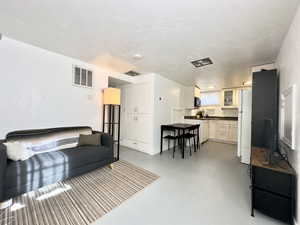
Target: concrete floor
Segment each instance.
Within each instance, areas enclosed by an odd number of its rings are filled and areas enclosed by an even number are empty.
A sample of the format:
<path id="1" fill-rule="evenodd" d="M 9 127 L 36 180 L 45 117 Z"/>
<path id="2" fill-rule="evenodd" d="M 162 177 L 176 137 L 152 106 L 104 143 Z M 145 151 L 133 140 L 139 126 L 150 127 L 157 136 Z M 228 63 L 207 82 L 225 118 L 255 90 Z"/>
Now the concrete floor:
<path id="1" fill-rule="evenodd" d="M 193 153 L 192 157 L 188 156 L 182 160 L 178 151 L 174 160 L 170 151 L 164 152 L 163 155 L 158 155 L 152 156 L 125 148 L 121 148 L 121 159 L 132 163 L 155 173 L 161 177 L 158 180 L 98 220 L 93 224 L 102 225 L 214 225 L 276 225 L 281 223 L 258 212 L 255 213 L 255 218 L 250 217 L 250 193 L 249 188 L 250 182 L 248 174 L 248 167 L 240 163 L 235 155 L 237 146 L 211 142 L 203 144 L 200 151 Z"/>

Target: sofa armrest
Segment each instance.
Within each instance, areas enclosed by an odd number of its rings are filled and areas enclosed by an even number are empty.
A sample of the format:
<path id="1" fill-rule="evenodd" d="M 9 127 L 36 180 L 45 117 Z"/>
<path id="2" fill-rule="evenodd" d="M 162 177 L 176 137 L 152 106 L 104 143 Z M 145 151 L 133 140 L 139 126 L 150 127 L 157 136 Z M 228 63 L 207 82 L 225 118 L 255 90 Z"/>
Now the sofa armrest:
<path id="1" fill-rule="evenodd" d="M 107 147 L 113 150 L 113 137 L 110 135 L 105 133 L 101 135 L 101 143 L 102 145 Z"/>
<path id="2" fill-rule="evenodd" d="M 4 201 L 3 200 L 4 188 L 4 183 L 5 175 L 7 164 L 7 155 L 6 146 L 4 144 L 0 143 L 0 202 Z"/>

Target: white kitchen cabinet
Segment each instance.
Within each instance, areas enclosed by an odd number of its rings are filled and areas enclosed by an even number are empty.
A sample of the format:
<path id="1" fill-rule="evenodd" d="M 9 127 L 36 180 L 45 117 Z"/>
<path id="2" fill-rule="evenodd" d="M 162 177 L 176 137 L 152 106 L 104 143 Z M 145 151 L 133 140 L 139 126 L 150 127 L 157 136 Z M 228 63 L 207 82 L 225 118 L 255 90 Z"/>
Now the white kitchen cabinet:
<path id="1" fill-rule="evenodd" d="M 213 120 L 209 121 L 209 138 L 213 140 L 229 143 L 237 143 L 237 121 L 225 120 Z"/>
<path id="2" fill-rule="evenodd" d="M 237 134 L 238 132 L 237 121 L 228 121 L 227 125 L 228 133 L 227 140 L 230 142 L 237 143 Z"/>
<path id="3" fill-rule="evenodd" d="M 127 126 L 126 127 L 125 138 L 128 139 L 137 140 L 138 138 L 137 132 L 136 131 L 138 127 L 138 116 L 135 114 L 133 114 L 127 113 L 126 122 Z"/>
<path id="4" fill-rule="evenodd" d="M 217 120 L 216 127 L 216 139 L 220 140 L 224 140 L 224 142 L 227 138 L 228 134 L 228 130 L 227 125 L 223 122 L 225 121 L 220 120 L 218 122 Z"/>
<path id="5" fill-rule="evenodd" d="M 126 123 L 126 132 L 124 132 L 124 138 L 138 141 L 146 143 L 150 143 L 152 139 L 151 135 L 152 133 L 152 115 L 142 114 L 127 114 Z"/>
<path id="6" fill-rule="evenodd" d="M 135 103 L 135 113 L 146 114 L 152 113 L 151 112 L 152 108 L 153 108 L 151 104 L 153 103 L 151 96 L 152 95 L 151 86 L 149 83 L 140 83 L 142 84 L 138 84 L 134 85 L 135 89 L 134 92 L 134 96 L 136 101 L 134 101 Z"/>
<path id="7" fill-rule="evenodd" d="M 152 147 L 153 141 L 153 111 L 152 113 L 153 105 L 153 94 L 150 83 L 139 83 L 137 84 L 133 84 L 127 85 L 122 87 L 121 96 L 122 94 L 121 110 L 122 108 L 121 123 L 121 145 L 141 151 L 147 153 L 151 154 L 153 151 Z"/>
<path id="8" fill-rule="evenodd" d="M 124 129 L 121 141 L 121 145 L 141 151 L 148 153 L 151 152 L 152 136 L 152 129 L 153 131 L 152 122 L 153 119 L 151 114 L 141 114 L 127 113 L 124 121 L 123 122 Z"/>
<path id="9" fill-rule="evenodd" d="M 209 137 L 208 138 L 209 130 L 209 125 L 207 120 L 201 120 L 189 119 L 185 119 L 184 122 L 190 124 L 199 124 L 200 126 L 199 140 L 201 144 L 206 141 L 207 141 Z"/>
<path id="10" fill-rule="evenodd" d="M 152 139 L 152 133 L 153 129 L 152 126 L 152 122 L 153 120 L 152 115 L 146 114 L 139 114 L 137 117 L 137 129 L 135 133 L 139 136 L 138 137 L 137 139 L 141 142 L 146 143 L 150 143 Z"/>
<path id="11" fill-rule="evenodd" d="M 224 108 L 229 107 L 227 108 L 236 107 L 238 106 L 238 90 L 236 89 L 224 89 L 222 92 L 222 104 Z"/>
<path id="12" fill-rule="evenodd" d="M 200 143 L 203 143 L 209 139 L 209 121 L 205 120 L 201 120 L 200 123 Z"/>
<path id="13" fill-rule="evenodd" d="M 135 91 L 134 87 L 130 85 L 124 88 L 122 88 L 122 92 L 124 92 L 124 103 L 122 102 L 121 104 L 123 105 L 124 113 L 134 113 L 135 104 L 134 97 L 134 91 Z"/>
<path id="14" fill-rule="evenodd" d="M 216 139 L 216 122 L 218 121 L 213 120 L 209 120 L 209 139 Z"/>
<path id="15" fill-rule="evenodd" d="M 185 118 L 184 123 L 191 124 L 200 124 L 200 120 L 192 119 L 186 119 Z"/>
<path id="16" fill-rule="evenodd" d="M 184 121 L 185 123 L 194 124 L 200 124 L 200 143 L 203 143 L 209 139 L 222 142 L 235 144 L 236 142 L 237 144 L 237 121 L 225 120 L 201 120 L 185 119 Z"/>
<path id="17" fill-rule="evenodd" d="M 124 90 L 124 104 L 122 103 L 124 111 L 127 113 L 147 114 L 151 113 L 153 107 L 152 104 L 153 104 L 152 95 L 151 85 L 148 83 L 141 83 L 139 84 L 135 84 L 129 85 L 123 88 L 122 89 L 122 93 Z"/>
<path id="18" fill-rule="evenodd" d="M 234 104 L 234 90 L 232 89 L 225 89 L 227 90 L 223 90 L 223 106 L 233 106 Z"/>

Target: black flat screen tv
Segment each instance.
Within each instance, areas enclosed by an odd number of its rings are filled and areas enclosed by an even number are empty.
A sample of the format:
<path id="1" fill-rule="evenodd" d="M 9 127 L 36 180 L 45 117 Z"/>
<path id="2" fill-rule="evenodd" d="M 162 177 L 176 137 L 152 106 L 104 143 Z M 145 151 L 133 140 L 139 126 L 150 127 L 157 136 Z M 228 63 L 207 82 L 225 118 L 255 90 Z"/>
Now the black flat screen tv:
<path id="1" fill-rule="evenodd" d="M 277 132 L 272 119 L 267 118 L 265 119 L 264 120 L 264 147 L 266 150 L 266 164 L 270 164 L 272 165 L 274 163 L 273 160 L 274 153 L 277 152 L 276 136 L 276 132 Z"/>

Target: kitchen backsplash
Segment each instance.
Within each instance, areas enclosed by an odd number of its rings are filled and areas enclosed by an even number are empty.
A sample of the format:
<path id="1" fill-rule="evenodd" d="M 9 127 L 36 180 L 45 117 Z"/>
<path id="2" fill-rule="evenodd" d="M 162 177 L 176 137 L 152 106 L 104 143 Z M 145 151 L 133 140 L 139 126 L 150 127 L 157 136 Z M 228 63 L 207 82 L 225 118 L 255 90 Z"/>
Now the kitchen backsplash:
<path id="1" fill-rule="evenodd" d="M 225 109 L 225 110 L 220 107 L 213 107 L 208 108 L 204 108 L 196 109 L 191 111 L 191 116 L 193 116 L 197 114 L 197 112 L 202 111 L 204 111 L 205 115 L 207 114 L 209 116 L 214 116 L 231 117 L 238 117 L 238 109 Z"/>

